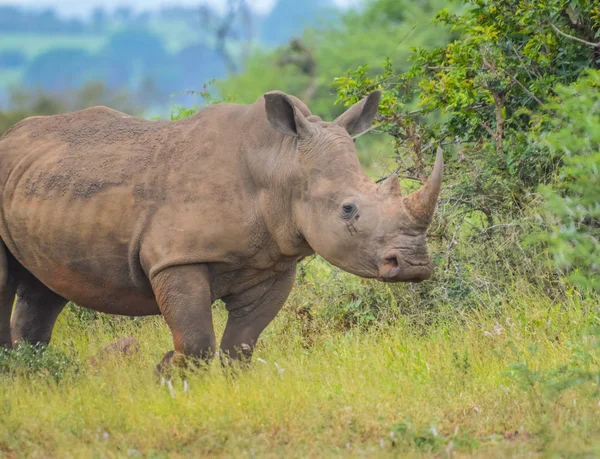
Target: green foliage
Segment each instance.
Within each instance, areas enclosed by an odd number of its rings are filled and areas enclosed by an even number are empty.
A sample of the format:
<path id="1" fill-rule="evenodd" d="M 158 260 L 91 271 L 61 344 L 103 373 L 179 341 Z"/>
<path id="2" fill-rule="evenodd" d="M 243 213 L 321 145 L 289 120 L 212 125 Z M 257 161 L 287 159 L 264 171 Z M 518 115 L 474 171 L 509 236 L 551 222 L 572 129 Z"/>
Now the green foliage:
<path id="1" fill-rule="evenodd" d="M 455 146 L 455 154 L 450 163 L 450 173 L 459 178 L 454 189 L 472 209 L 478 209 L 488 216 L 502 208 L 506 211 L 518 210 L 529 198 L 527 192 L 548 181 L 556 165 L 556 158 L 543 154 L 526 139 L 532 112 L 552 96 L 555 83 L 572 83 L 588 68 L 600 65 L 597 48 L 565 36 L 561 32 L 592 42 L 600 28 L 597 2 L 583 1 L 566 3 L 559 0 L 541 3 L 524 0 L 499 1 L 475 0 L 466 3 L 468 8 L 461 15 L 442 10 L 437 16 L 436 23 L 448 27 L 457 38 L 450 43 L 432 50 L 416 47 L 411 57 L 413 63 L 410 71 L 391 75 L 392 64 L 387 60 L 381 73 L 375 77 L 368 75 L 365 65 L 337 81 L 339 102 L 347 103 L 363 96 L 375 86 L 385 89 L 383 129 L 395 138 L 397 147 L 411 152 L 412 165 L 400 165 L 402 169 L 416 168 L 417 177 L 422 178 L 426 159 L 433 156 L 433 148 L 423 148 L 446 139 Z"/>
<path id="2" fill-rule="evenodd" d="M 8 376 L 13 377 L 17 375 L 24 376 L 35 374 L 54 379 L 56 381 L 63 379 L 66 375 L 76 370 L 76 362 L 68 357 L 65 353 L 53 348 L 47 348 L 43 345 L 33 345 L 25 343 L 20 343 L 16 349 L 0 349 L 0 380 Z M 8 381 L 3 381 L 4 385 Z"/>
<path id="3" fill-rule="evenodd" d="M 555 147 L 549 149 L 541 142 L 531 142 L 528 134 L 532 127 L 539 132 L 554 115 L 544 108 L 545 102 L 554 100 L 556 84 L 570 85 L 589 69 L 600 65 L 599 47 L 594 46 L 600 35 L 599 6 L 593 1 L 564 2 L 559 0 L 549 2 L 475 0 L 462 2 L 466 8 L 457 14 L 443 9 L 433 21 L 439 26 L 446 26 L 453 37 L 451 42 L 432 49 L 415 47 L 410 58 L 413 67 L 402 73 L 394 68 L 395 54 L 385 60 L 382 69 L 375 75 L 366 64 L 334 80 L 338 94 L 337 104 L 349 105 L 376 88 L 384 90 L 377 131 L 387 133 L 392 139 L 398 171 L 405 188 L 410 191 L 426 178 L 437 145 L 444 145 L 446 165 L 444 185 L 437 215 L 430 232 L 441 244 L 433 244 L 438 254 L 437 280 L 446 286 L 445 294 L 460 303 L 498 305 L 505 301 L 505 292 L 520 278 L 541 287 L 564 293 L 560 279 L 545 268 L 547 259 L 544 241 L 537 241 L 526 247 L 521 243 L 527 236 L 542 232 L 546 223 L 538 220 L 539 186 L 551 183 L 563 158 L 565 138 L 550 138 Z M 564 267 L 574 264 L 587 270 L 588 278 L 597 277 L 598 241 L 596 229 L 597 210 L 593 196 L 597 193 L 594 178 L 579 180 L 597 166 L 598 157 L 591 154 L 573 170 L 573 161 L 567 160 L 566 181 L 573 187 L 586 187 L 588 209 L 577 207 L 584 215 L 573 214 L 575 201 L 562 209 L 563 218 L 571 211 L 572 224 L 566 220 L 550 238 Z M 593 123 L 583 120 L 585 110 L 579 110 L 581 127 L 572 130 L 585 137 Z M 572 107 L 566 107 L 559 118 L 565 126 Z M 573 248 L 569 255 L 560 244 Z M 591 254 L 584 263 L 582 256 Z"/>
<path id="4" fill-rule="evenodd" d="M 200 96 L 203 102 L 202 106 L 206 106 L 221 103 L 234 103 L 234 98 L 230 97 L 226 97 L 222 99 L 213 96 L 210 90 L 210 86 L 215 84 L 216 80 L 213 79 L 206 83 L 201 91 L 197 91 L 189 90 L 184 93 L 187 95 Z M 198 108 L 188 108 L 180 106 L 174 106 L 171 111 L 170 120 L 173 121 L 183 119 L 193 115 L 198 112 Z"/>
<path id="5" fill-rule="evenodd" d="M 553 186 L 544 188 L 544 193 L 547 199 L 545 209 L 550 229 L 543 238 L 553 256 L 554 265 L 568 273 L 571 280 L 581 287 L 600 290 L 600 72 L 595 71 L 571 86 L 560 86 L 556 88 L 557 97 L 546 105 L 543 113 L 539 115 L 538 121 L 542 126 L 537 128 L 541 130 L 534 138 L 535 142 L 546 147 L 549 154 L 561 158 L 561 166 L 558 171 L 559 176 Z"/>
<path id="6" fill-rule="evenodd" d="M 514 355 L 517 362 L 507 365 L 506 374 L 517 386 L 520 391 L 528 396 L 533 411 L 538 420 L 536 435 L 540 438 L 542 447 L 546 454 L 556 452 L 554 441 L 556 430 L 554 423 L 554 413 L 558 410 L 568 407 L 575 406 L 578 402 L 574 394 L 588 398 L 597 398 L 600 394 L 600 329 L 595 325 L 585 325 L 581 335 L 575 334 L 566 342 L 562 343 L 569 351 L 570 355 L 568 360 L 558 365 L 546 367 L 533 363 L 540 352 L 539 346 L 531 344 L 527 350 L 515 348 L 514 344 L 510 346 L 509 354 Z M 572 426 L 565 426 L 565 431 L 569 432 Z"/>

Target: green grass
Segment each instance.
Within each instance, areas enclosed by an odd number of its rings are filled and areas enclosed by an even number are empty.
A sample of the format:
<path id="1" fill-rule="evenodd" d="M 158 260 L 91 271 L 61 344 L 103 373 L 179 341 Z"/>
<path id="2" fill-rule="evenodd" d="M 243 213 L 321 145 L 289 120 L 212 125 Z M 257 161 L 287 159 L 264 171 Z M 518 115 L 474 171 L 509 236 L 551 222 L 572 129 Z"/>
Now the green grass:
<path id="1" fill-rule="evenodd" d="M 0 33 L 0 51 L 9 50 L 18 50 L 24 53 L 30 59 L 31 59 L 44 52 L 54 48 L 71 48 L 84 49 L 90 52 L 96 51 L 102 47 L 106 41 L 108 37 L 97 35 L 70 35 L 22 33 Z"/>
<path id="2" fill-rule="evenodd" d="M 189 393 L 184 393 L 182 380 L 173 380 L 174 395 L 154 379 L 152 371 L 164 352 L 171 348 L 169 331 L 161 318 L 81 318 L 77 309 L 69 308 L 59 318 L 48 360 L 48 371 L 18 370 L 0 376 L 0 451 L 10 456 L 94 457 L 263 456 L 269 457 L 378 456 L 422 456 L 451 454 L 499 457 L 518 454 L 549 455 L 600 454 L 600 408 L 596 384 L 584 381 L 560 392 L 552 389 L 578 372 L 598 372 L 598 357 L 588 345 L 596 339 L 586 331 L 598 316 L 572 298 L 559 304 L 524 288 L 519 301 L 504 305 L 501 312 L 472 311 L 443 307 L 423 326 L 413 315 L 398 315 L 398 306 L 390 304 L 387 318 L 366 327 L 344 327 L 326 315 L 329 301 L 322 291 L 337 283 L 367 290 L 376 284 L 343 274 L 332 282 L 330 269 L 316 260 L 278 317 L 264 333 L 251 369 L 235 376 L 227 375 L 216 361 L 208 370 L 188 373 Z M 142 350 L 132 358 L 108 360 L 97 368 L 89 365 L 87 360 L 105 345 L 122 336 L 135 336 Z M 222 307 L 215 307 L 215 323 L 220 334 L 226 321 Z M 300 313 L 309 302 L 313 307 L 312 321 Z M 57 381 L 51 374 L 58 368 L 66 373 Z"/>

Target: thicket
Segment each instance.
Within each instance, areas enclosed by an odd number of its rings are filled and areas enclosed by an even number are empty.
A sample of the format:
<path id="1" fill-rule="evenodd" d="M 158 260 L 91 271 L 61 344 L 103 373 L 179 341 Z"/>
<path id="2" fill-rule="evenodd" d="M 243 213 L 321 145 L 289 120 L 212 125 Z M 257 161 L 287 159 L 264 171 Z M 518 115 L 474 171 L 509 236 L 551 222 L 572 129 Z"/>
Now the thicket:
<path id="1" fill-rule="evenodd" d="M 441 9 L 433 23 L 447 27 L 453 37 L 447 44 L 431 49 L 417 47 L 412 50 L 410 70 L 397 73 L 392 54 L 378 71 L 363 65 L 334 80 L 340 105 L 352 104 L 377 87 L 385 91 L 376 130 L 392 137 L 397 170 L 408 192 L 426 177 L 438 145 L 445 149 L 446 177 L 437 215 L 430 232 L 436 258 L 436 280 L 422 285 L 399 288 L 399 292 L 411 291 L 402 300 L 418 303 L 421 309 L 444 301 L 458 307 L 481 307 L 492 311 L 529 289 L 557 299 L 574 294 L 587 298 L 598 288 L 599 205 L 598 71 L 600 67 L 600 10 L 596 2 L 555 0 L 546 2 L 477 0 L 463 3 L 463 9 L 456 13 Z"/>

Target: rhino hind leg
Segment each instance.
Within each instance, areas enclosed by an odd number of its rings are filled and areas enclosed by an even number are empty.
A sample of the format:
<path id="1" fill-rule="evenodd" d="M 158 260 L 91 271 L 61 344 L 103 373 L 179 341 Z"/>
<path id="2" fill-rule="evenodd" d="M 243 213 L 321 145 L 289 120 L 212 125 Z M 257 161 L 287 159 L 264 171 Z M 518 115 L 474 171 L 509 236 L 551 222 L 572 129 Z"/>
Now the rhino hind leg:
<path id="1" fill-rule="evenodd" d="M 10 324 L 10 320 L 16 291 L 16 283 L 14 274 L 11 270 L 11 265 L 8 252 L 3 242 L 0 239 L 0 347 L 12 347 Z"/>
<path id="2" fill-rule="evenodd" d="M 66 305 L 67 301 L 49 289 L 26 270 L 22 269 L 18 276 L 17 299 L 11 325 L 11 331 L 13 344 L 20 342 L 27 342 L 33 344 L 49 344 L 57 317 Z"/>
<path id="3" fill-rule="evenodd" d="M 227 363 L 231 361 L 241 361 L 246 364 L 250 362 L 254 349 L 262 332 L 274 318 L 283 306 L 293 286 L 295 279 L 296 270 L 293 268 L 286 272 L 281 273 L 262 284 L 260 284 L 238 296 L 231 297 L 226 300 L 226 305 L 229 312 L 227 324 L 220 345 L 222 362 Z"/>

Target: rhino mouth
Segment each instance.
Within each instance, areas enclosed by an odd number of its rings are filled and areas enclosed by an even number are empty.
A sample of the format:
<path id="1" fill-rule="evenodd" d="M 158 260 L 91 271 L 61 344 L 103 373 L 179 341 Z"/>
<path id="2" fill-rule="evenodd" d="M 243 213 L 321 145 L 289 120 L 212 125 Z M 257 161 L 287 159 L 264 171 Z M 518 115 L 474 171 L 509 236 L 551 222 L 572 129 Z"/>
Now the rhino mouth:
<path id="1" fill-rule="evenodd" d="M 405 259 L 404 262 L 409 265 L 415 267 L 430 267 L 431 263 L 429 260 L 421 262 L 416 262 L 409 259 Z"/>
<path id="2" fill-rule="evenodd" d="M 433 266 L 430 258 L 423 259 L 422 257 L 415 259 L 415 257 L 404 257 L 400 250 L 395 250 L 388 253 L 382 260 L 379 266 L 379 279 L 385 282 L 420 282 L 427 279 L 431 276 Z"/>

